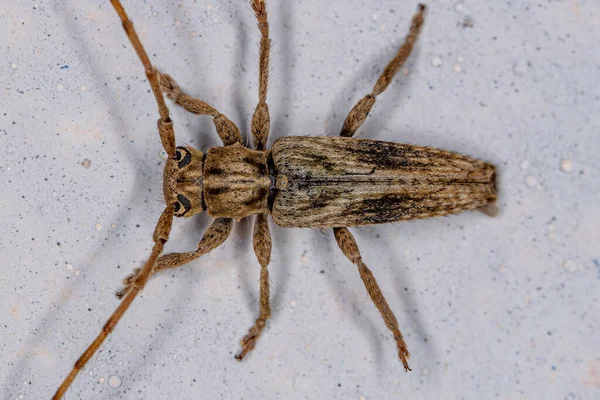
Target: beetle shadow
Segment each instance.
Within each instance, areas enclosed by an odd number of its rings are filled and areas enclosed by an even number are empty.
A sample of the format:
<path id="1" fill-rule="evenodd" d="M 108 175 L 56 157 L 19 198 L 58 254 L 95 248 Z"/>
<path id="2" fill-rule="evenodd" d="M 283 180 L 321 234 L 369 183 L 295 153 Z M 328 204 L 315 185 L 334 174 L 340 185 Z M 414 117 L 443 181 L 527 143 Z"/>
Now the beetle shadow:
<path id="1" fill-rule="evenodd" d="M 345 82 L 335 97 L 325 123 L 331 129 L 324 135 L 333 136 L 338 136 L 341 131 L 344 121 L 354 105 L 365 95 L 370 92 L 386 66 L 396 54 L 404 39 L 402 38 L 391 52 L 389 48 L 382 49 L 370 60 L 364 61 L 358 72 Z M 419 58 L 420 52 L 420 46 L 416 46 L 409 57 L 403 64 L 386 90 L 378 96 L 372 111 L 364 123 L 356 133 L 354 137 L 363 137 L 362 133 L 370 132 L 366 138 L 373 139 L 377 132 L 385 127 L 390 115 L 394 113 L 408 97 L 400 94 L 408 92 L 413 81 L 410 74 L 406 75 L 401 71 L 405 68 L 411 71 Z M 374 131 L 368 130 L 373 127 L 379 128 Z M 410 117 L 407 116 L 407 123 Z"/>
<path id="2" fill-rule="evenodd" d="M 368 338 L 374 357 L 374 364 L 378 366 L 383 366 L 383 343 L 380 339 L 383 331 L 378 328 L 372 317 L 363 312 L 362 305 L 358 305 L 349 295 L 348 285 L 345 285 L 345 280 L 335 279 L 347 276 L 347 274 L 354 273 L 355 277 L 359 275 L 355 265 L 348 260 L 338 247 L 331 229 L 327 229 L 324 231 L 315 230 L 316 235 L 321 235 L 315 240 L 323 246 L 317 254 L 322 255 L 327 254 L 332 267 L 329 271 L 325 270 L 326 279 L 328 284 L 332 289 L 337 299 L 336 302 L 341 310 L 353 320 L 356 330 L 360 332 Z M 343 271 L 335 267 L 343 264 L 347 267 Z M 342 306 L 349 303 L 350 309 Z M 356 290 L 364 290 L 364 288 L 357 288 Z M 385 328 L 382 320 L 381 322 L 382 327 Z M 358 281 L 362 283 L 359 276 Z M 353 277 L 352 281 L 357 281 Z M 337 262 L 334 260 L 342 260 Z"/>
<path id="3" fill-rule="evenodd" d="M 123 377 L 123 382 L 128 382 L 130 386 L 124 385 L 115 391 L 108 386 L 103 386 L 103 395 L 111 399 L 123 399 L 124 391 L 128 389 L 133 392 L 145 385 L 144 381 L 139 379 L 139 375 L 151 375 L 151 369 L 160 364 L 161 351 L 156 349 L 164 348 L 174 341 L 173 336 L 184 324 L 186 315 L 190 314 L 189 310 L 193 305 L 194 279 L 182 279 L 177 281 L 176 299 L 172 304 L 170 301 L 160 322 L 156 322 L 148 329 L 153 329 L 153 333 L 148 335 L 145 339 L 144 346 L 148 351 L 127 354 L 130 361 L 126 364 L 126 368 L 117 366 L 109 362 L 107 367 L 111 366 L 113 371 L 120 369 L 119 375 Z M 128 333 L 121 329 L 122 335 L 127 337 Z M 145 312 L 152 313 L 151 309 Z M 111 373 L 107 368 L 107 374 Z M 132 320 L 131 325 L 136 323 Z M 139 297 L 143 296 L 142 292 Z"/>
<path id="4" fill-rule="evenodd" d="M 247 70 L 249 63 L 249 30 L 253 26 L 243 23 L 245 22 L 242 16 L 240 6 L 236 6 L 230 11 L 236 31 L 236 36 L 233 47 L 233 54 L 232 81 L 233 85 L 231 89 L 235 118 L 232 118 L 240 130 L 242 137 L 242 141 L 250 148 L 250 135 L 249 130 L 250 122 L 251 104 L 246 100 L 247 96 L 240 95 L 245 92 L 244 81 L 244 74 Z M 247 7 L 247 12 L 251 13 L 252 9 L 249 5 L 245 4 Z M 233 6 L 230 2 L 222 6 L 224 7 Z M 258 70 L 256 73 L 256 80 L 258 80 Z M 258 35 L 258 28 L 255 33 Z"/>
<path id="5" fill-rule="evenodd" d="M 419 306 L 414 296 L 411 295 L 411 289 L 412 283 L 406 271 L 401 268 L 394 268 L 391 270 L 392 278 L 392 288 L 396 291 L 396 296 L 400 298 L 403 309 L 405 318 L 410 322 L 403 328 L 401 323 L 400 329 L 404 336 L 409 349 L 424 348 L 425 354 L 420 354 L 419 359 L 426 360 L 436 359 L 435 343 L 429 341 L 433 336 L 429 334 L 426 323 L 419 311 Z M 393 266 L 399 264 L 397 260 L 401 258 L 394 249 L 398 246 L 392 246 L 383 235 L 378 235 L 377 241 L 386 248 L 386 254 L 390 254 L 389 259 Z M 427 229 L 423 229 L 422 235 L 426 236 Z M 422 340 L 422 342 L 417 343 L 415 342 Z M 413 337 L 418 340 L 412 340 Z M 406 335 L 410 332 L 410 336 Z"/>
<path id="6" fill-rule="evenodd" d="M 284 90 L 288 87 L 296 87 L 296 80 L 292 71 L 294 65 L 293 58 L 293 52 L 296 47 L 292 35 L 294 27 L 292 15 L 294 11 L 294 4 L 290 1 L 283 1 L 279 6 L 279 14 L 275 21 L 277 37 L 272 37 L 272 68 L 276 67 L 276 73 L 269 74 L 277 79 L 278 85 L 277 89 L 281 95 L 278 109 L 271 121 L 271 126 L 270 143 L 287 134 L 293 133 L 291 122 L 289 118 L 293 98 L 290 94 L 290 90 Z"/>
<path id="7" fill-rule="evenodd" d="M 78 8 L 71 4 L 61 3 L 55 14 L 62 18 L 59 25 L 63 27 L 68 38 L 76 38 L 80 40 L 70 39 L 71 47 L 76 49 L 80 62 L 91 71 L 91 78 L 94 82 L 95 91 L 101 94 L 100 103 L 107 109 L 114 120 L 112 124 L 108 124 L 116 127 L 119 131 L 124 130 L 125 110 L 113 102 L 106 100 L 112 98 L 112 93 L 101 77 L 110 75 L 101 63 L 92 62 L 102 53 L 93 51 L 94 45 L 88 39 L 78 19 L 73 10 Z M 66 306 L 76 298 L 85 298 L 80 293 L 85 290 L 83 281 L 70 280 L 60 288 L 71 296 L 62 296 L 52 303 L 53 307 L 38 319 L 38 323 L 30 332 L 45 332 L 56 323 L 69 307 Z M 118 225 L 111 232 L 98 239 L 98 243 L 85 259 L 74 261 L 82 265 L 96 265 L 99 257 L 107 255 L 106 249 L 112 248 L 120 242 L 120 236 L 127 233 L 127 227 L 131 218 L 127 209 L 123 208 L 114 215 L 109 217 Z M 147 181 L 141 177 L 154 169 L 154 165 L 143 158 L 141 154 L 132 141 L 127 138 L 119 142 L 126 154 L 132 155 L 131 164 L 136 172 L 132 186 L 131 195 L 123 201 L 133 203 L 144 191 Z M 28 351 L 26 355 L 20 358 L 12 368 L 13 372 L 7 375 L 12 378 L 3 385 L 5 390 L 13 391 L 10 386 L 28 379 L 23 378 L 31 371 L 30 365 L 36 362 L 37 356 L 32 352 Z M 47 335 L 29 335 L 29 338 L 23 340 L 23 349 L 33 349 L 42 346 L 47 342 Z M 144 201 L 138 201 L 139 207 L 148 208 Z M 55 355 L 64 349 L 54 348 Z M 65 358 L 60 358 L 60 365 L 64 365 Z M 158 144 L 160 142 L 156 131 Z M 69 358 L 68 365 L 72 365 Z"/>
<path id="8" fill-rule="evenodd" d="M 210 33 L 196 37 L 192 35 L 193 23 L 182 26 L 177 30 L 172 26 L 165 30 L 170 33 L 176 32 L 177 45 L 184 49 L 184 63 L 180 61 L 170 65 L 180 65 L 185 64 L 188 71 L 191 67 L 205 79 L 186 80 L 179 77 L 177 71 L 171 71 L 172 67 L 159 68 L 162 72 L 171 74 L 184 92 L 193 97 L 207 102 L 220 111 L 222 102 L 212 95 L 214 91 L 206 82 L 212 75 L 218 73 L 208 64 L 209 57 L 203 56 L 203 53 L 218 51 L 218 49 L 211 46 Z M 189 112 L 166 97 L 167 105 L 171 110 L 174 122 L 178 125 L 182 124 L 187 131 L 182 135 L 192 137 L 187 141 L 182 142 L 191 145 L 204 152 L 211 147 L 222 145 L 212 121 L 212 117 L 208 115 L 197 115 Z M 190 20 L 183 7 L 177 7 L 173 11 L 174 19 L 184 21 Z M 194 37 L 194 39 L 185 38 L 183 34 L 179 33 L 180 28 L 188 36 Z M 162 61 L 160 66 L 164 65 Z"/>

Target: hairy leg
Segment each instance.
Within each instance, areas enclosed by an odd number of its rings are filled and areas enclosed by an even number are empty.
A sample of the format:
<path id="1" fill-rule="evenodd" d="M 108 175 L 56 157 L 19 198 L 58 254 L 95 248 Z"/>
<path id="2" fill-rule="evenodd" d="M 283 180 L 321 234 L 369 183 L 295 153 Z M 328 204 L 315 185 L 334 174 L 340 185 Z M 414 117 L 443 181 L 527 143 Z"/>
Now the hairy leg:
<path id="1" fill-rule="evenodd" d="M 230 145 L 241 141 L 240 131 L 236 125 L 229 119 L 205 101 L 192 97 L 184 93 L 172 77 L 167 74 L 160 74 L 160 80 L 163 92 L 178 105 L 190 112 L 199 115 L 208 115 L 213 117 L 213 122 L 216 128 L 218 134 L 224 145 Z"/>
<path id="2" fill-rule="evenodd" d="M 206 254 L 220 246 L 228 237 L 231 231 L 232 225 L 232 219 L 226 218 L 217 218 L 205 232 L 195 251 L 183 253 L 172 253 L 161 256 L 157 261 L 155 266 L 151 272 L 152 275 L 162 270 L 181 266 L 190 262 Z M 134 283 L 141 271 L 140 269 L 135 269 L 134 272 L 123 280 L 124 287 L 115 294 L 120 299 L 127 295 L 132 288 Z"/>
<path id="3" fill-rule="evenodd" d="M 345 120 L 341 131 L 340 136 L 348 137 L 352 137 L 364 122 L 376 101 L 376 97 L 386 89 L 403 63 L 409 56 L 412 50 L 424 20 L 425 5 L 419 5 L 419 12 L 413 17 L 410 29 L 405 41 L 395 56 L 386 67 L 378 79 L 371 93 L 362 98 L 351 110 Z"/>
<path id="4" fill-rule="evenodd" d="M 265 214 L 258 214 L 255 222 L 253 236 L 253 247 L 258 260 L 261 266 L 260 279 L 260 308 L 259 315 L 254 324 L 249 330 L 247 335 L 241 341 L 242 350 L 235 356 L 237 360 L 242 360 L 255 346 L 257 340 L 265 326 L 267 321 L 271 314 L 270 301 L 270 296 L 269 275 L 267 267 L 270 261 L 271 250 L 272 246 L 270 232 L 268 224 L 268 216 Z"/>
<path id="5" fill-rule="evenodd" d="M 358 267 L 359 273 L 368 292 L 373 302 L 379 311 L 388 329 L 393 333 L 396 343 L 398 351 L 398 355 L 406 371 L 411 370 L 408 364 L 409 353 L 405 342 L 399 328 L 397 320 L 389 306 L 375 278 L 370 270 L 363 262 L 358 247 L 354 238 L 347 228 L 334 228 L 335 237 L 339 247 L 349 260 Z"/>
<path id="6" fill-rule="evenodd" d="M 268 87 L 269 61 L 271 41 L 269 37 L 269 28 L 265 0 L 252 0 L 251 5 L 256 17 L 261 35 L 260 43 L 259 64 L 259 100 L 252 117 L 251 128 L 255 149 L 261 150 L 265 150 L 270 129 L 270 118 L 268 106 L 266 102 Z"/>

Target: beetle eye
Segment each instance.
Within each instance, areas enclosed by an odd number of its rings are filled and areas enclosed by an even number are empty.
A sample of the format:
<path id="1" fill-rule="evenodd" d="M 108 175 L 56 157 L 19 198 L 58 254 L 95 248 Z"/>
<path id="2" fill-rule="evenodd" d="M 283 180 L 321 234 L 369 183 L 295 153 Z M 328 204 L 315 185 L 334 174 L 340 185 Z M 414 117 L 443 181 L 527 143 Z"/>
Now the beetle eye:
<path id="1" fill-rule="evenodd" d="M 174 212 L 177 213 L 178 213 L 181 208 L 181 206 L 179 202 L 178 202 L 174 204 Z"/>
<path id="2" fill-rule="evenodd" d="M 178 161 L 178 168 L 182 168 L 186 166 L 191 163 L 192 159 L 192 156 L 189 150 L 184 147 L 177 147 L 176 150 L 174 157 L 175 160 Z"/>

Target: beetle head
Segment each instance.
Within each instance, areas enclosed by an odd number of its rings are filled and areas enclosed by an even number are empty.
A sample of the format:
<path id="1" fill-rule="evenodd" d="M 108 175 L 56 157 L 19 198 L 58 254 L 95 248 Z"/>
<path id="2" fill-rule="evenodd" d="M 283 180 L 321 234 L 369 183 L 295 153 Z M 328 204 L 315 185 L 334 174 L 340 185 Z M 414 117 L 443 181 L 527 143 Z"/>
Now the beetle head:
<path id="1" fill-rule="evenodd" d="M 175 216 L 180 217 L 188 217 L 201 212 L 205 210 L 203 195 L 203 173 L 204 153 L 189 146 L 180 146 L 176 148 L 174 156 L 167 159 L 164 169 L 163 176 L 163 193 L 166 204 L 174 204 Z"/>

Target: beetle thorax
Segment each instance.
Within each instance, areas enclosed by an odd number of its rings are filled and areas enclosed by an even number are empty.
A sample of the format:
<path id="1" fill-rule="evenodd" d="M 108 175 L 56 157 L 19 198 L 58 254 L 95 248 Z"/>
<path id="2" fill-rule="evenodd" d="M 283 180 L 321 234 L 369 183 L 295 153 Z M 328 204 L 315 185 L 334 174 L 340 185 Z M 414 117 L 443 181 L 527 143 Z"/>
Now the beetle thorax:
<path id="1" fill-rule="evenodd" d="M 208 151 L 204 164 L 204 200 L 208 214 L 215 218 L 222 217 L 234 218 L 238 220 L 252 214 L 269 213 L 269 196 L 273 187 L 268 164 L 269 152 L 252 150 L 245 147 L 238 143 L 224 147 L 213 147 Z"/>

